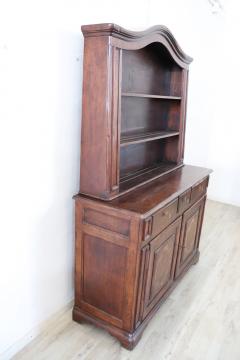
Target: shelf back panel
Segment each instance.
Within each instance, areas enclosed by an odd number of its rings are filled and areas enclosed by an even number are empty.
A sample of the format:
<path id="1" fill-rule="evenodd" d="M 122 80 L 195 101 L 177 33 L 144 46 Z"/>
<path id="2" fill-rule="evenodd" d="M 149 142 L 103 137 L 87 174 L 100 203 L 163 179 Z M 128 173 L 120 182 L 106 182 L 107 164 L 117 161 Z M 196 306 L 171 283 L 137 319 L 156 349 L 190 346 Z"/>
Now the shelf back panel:
<path id="1" fill-rule="evenodd" d="M 159 43 L 153 43 L 140 50 L 123 50 L 122 57 L 122 92 L 131 92 L 170 96 L 181 96 L 182 68 L 175 63 L 165 47 Z"/>
<path id="2" fill-rule="evenodd" d="M 163 139 L 150 142 L 135 144 L 123 147 L 120 152 L 120 181 L 127 178 L 135 175 L 135 174 L 140 172 L 143 173 L 148 170 L 159 166 L 160 163 L 166 162 L 177 163 L 178 149 L 179 138 L 180 137 L 176 136 L 171 138 Z"/>
<path id="3" fill-rule="evenodd" d="M 149 132 L 154 131 L 165 131 L 172 130 L 177 131 L 179 130 L 180 112 L 180 101 L 145 98 L 131 97 L 122 97 L 121 106 L 121 135 L 125 136 L 129 133 L 134 134 Z"/>

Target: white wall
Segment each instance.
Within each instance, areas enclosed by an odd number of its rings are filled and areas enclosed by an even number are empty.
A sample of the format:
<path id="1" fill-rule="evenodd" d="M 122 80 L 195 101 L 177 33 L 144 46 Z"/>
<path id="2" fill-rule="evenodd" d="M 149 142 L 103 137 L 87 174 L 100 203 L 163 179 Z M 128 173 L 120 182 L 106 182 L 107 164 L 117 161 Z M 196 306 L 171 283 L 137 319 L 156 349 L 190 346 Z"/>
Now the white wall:
<path id="1" fill-rule="evenodd" d="M 238 40 L 234 34 L 239 31 L 240 26 L 232 3 L 223 11 L 213 15 L 211 6 L 207 0 L 196 1 L 190 0 L 164 0 L 100 1 L 95 0 L 83 1 L 10 0 L 1 2 L 0 9 L 0 112 L 1 216 L 0 237 L 1 241 L 0 264 L 0 353 L 7 349 L 37 325 L 70 301 L 73 295 L 73 261 L 74 217 L 72 195 L 78 191 L 79 171 L 79 153 L 83 40 L 80 30 L 81 24 L 104 22 L 115 22 L 127 28 L 139 30 L 155 24 L 165 24 L 172 30 L 183 49 L 194 58 L 190 73 L 186 151 L 186 162 L 214 168 L 209 193 L 210 197 L 223 201 L 240 205 L 239 181 L 240 177 L 239 147 L 237 141 L 239 127 L 238 102 L 239 67 L 235 51 Z"/>
<path id="2" fill-rule="evenodd" d="M 0 237 L 1 241 L 0 262 L 0 354 L 7 349 L 37 325 L 69 302 L 73 296 L 73 259 L 74 217 L 72 196 L 79 190 L 79 164 L 83 39 L 80 29 L 81 24 L 113 21 L 129 27 L 146 27 L 146 15 L 148 4 L 141 0 L 130 2 L 116 2 L 113 9 L 112 1 L 45 1 L 9 0 L 1 2 L 0 9 L 0 134 L 1 194 L 0 198 L 1 216 Z M 128 5 L 131 15 L 137 4 L 138 16 L 134 19 L 125 12 Z"/>
<path id="3" fill-rule="evenodd" d="M 186 139 L 185 156 L 185 163 L 213 168 L 209 189 L 209 198 L 240 206 L 240 148 L 239 141 L 240 121 L 238 113 L 240 75 L 239 66 L 240 45 L 239 38 L 240 29 L 239 16 L 239 3 L 235 0 L 221 1 L 222 10 L 217 0 L 204 0 L 200 1 L 186 0 L 179 1 L 175 0 L 150 0 L 150 7 L 149 24 L 164 23 L 172 30 L 180 44 L 194 59 L 190 67 L 188 106 Z"/>

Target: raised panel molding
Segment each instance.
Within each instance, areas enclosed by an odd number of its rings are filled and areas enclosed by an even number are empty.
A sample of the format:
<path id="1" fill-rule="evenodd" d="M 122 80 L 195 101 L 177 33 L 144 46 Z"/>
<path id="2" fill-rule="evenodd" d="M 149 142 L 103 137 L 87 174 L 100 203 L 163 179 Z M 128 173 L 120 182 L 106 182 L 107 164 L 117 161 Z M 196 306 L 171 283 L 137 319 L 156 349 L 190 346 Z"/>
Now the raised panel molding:
<path id="1" fill-rule="evenodd" d="M 184 270 L 184 268 L 188 266 L 188 264 L 192 259 L 198 250 L 200 236 L 201 232 L 201 229 L 203 218 L 204 209 L 206 198 L 205 196 L 202 198 L 189 209 L 185 212 L 183 216 L 181 236 L 178 254 L 177 263 L 175 274 L 176 277 L 180 275 Z"/>
<path id="2" fill-rule="evenodd" d="M 158 249 L 156 249 L 154 253 L 152 279 L 149 297 L 149 300 L 153 299 L 158 293 L 158 292 L 162 290 L 164 286 L 166 286 L 171 278 L 171 272 L 175 242 L 175 235 L 171 235 Z"/>
<path id="3" fill-rule="evenodd" d="M 82 298 L 84 302 L 89 304 L 115 317 L 121 319 L 123 314 L 123 309 L 124 289 L 125 285 L 124 281 L 125 277 L 127 256 L 127 249 L 114 244 L 110 244 L 102 239 L 83 234 L 83 274 L 82 283 L 83 293 Z"/>
<path id="4" fill-rule="evenodd" d="M 88 224 L 97 226 L 116 233 L 121 234 L 128 237 L 129 236 L 130 228 L 130 224 L 129 220 L 111 215 L 98 211 L 86 207 L 85 209 L 84 207 L 83 223 L 87 223 Z"/>
<path id="5" fill-rule="evenodd" d="M 173 281 L 177 254 L 180 234 L 181 224 L 181 217 L 169 226 L 155 238 L 150 242 L 149 261 L 148 272 L 147 276 L 145 296 L 143 314 L 143 319 L 147 315 L 161 298 L 171 285 Z"/>

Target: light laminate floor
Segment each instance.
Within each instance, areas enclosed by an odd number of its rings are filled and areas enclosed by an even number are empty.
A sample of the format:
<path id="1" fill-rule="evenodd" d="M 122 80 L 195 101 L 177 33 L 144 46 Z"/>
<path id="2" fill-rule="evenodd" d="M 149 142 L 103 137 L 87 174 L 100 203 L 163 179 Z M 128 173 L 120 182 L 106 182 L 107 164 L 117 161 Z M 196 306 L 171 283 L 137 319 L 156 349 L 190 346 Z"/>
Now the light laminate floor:
<path id="1" fill-rule="evenodd" d="M 192 268 L 167 300 L 149 324 L 140 342 L 132 352 L 123 349 L 116 340 L 107 333 L 90 325 L 82 325 L 72 322 L 70 310 L 60 318 L 56 327 L 38 337 L 16 356 L 13 360 L 75 360 L 79 359 L 90 360 L 156 360 L 240 360 L 240 208 L 208 200 L 202 234 L 200 251 L 201 255 L 199 263 Z"/>

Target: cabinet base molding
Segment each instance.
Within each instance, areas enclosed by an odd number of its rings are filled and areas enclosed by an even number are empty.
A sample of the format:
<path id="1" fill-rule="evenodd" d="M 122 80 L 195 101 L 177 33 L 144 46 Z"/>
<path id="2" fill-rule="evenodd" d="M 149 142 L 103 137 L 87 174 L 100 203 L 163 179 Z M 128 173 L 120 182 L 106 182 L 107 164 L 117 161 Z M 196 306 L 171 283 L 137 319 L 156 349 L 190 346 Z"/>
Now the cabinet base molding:
<path id="1" fill-rule="evenodd" d="M 151 319 L 156 313 L 159 309 L 163 302 L 167 299 L 170 294 L 178 284 L 184 275 L 189 269 L 193 265 L 195 265 L 199 261 L 200 253 L 201 252 L 197 251 L 182 273 L 178 277 L 173 283 L 171 287 L 165 294 L 162 298 L 143 321 L 139 325 L 134 332 L 128 332 L 121 329 L 115 326 L 109 324 L 100 319 L 97 318 L 92 315 L 88 314 L 81 309 L 75 305 L 73 309 L 73 320 L 79 323 L 89 323 L 101 328 L 105 330 L 118 340 L 125 349 L 129 350 L 133 350 L 134 348 L 140 340 L 145 329 Z"/>
<path id="2" fill-rule="evenodd" d="M 129 350 L 132 350 L 136 345 L 140 339 L 144 328 L 143 329 L 141 325 L 141 330 L 137 329 L 132 333 L 123 330 L 107 323 L 102 320 L 97 318 L 92 315 L 88 314 L 78 307 L 74 305 L 73 312 L 73 320 L 79 323 L 90 323 L 107 331 L 114 337 L 119 340 L 119 341 L 123 347 Z"/>

